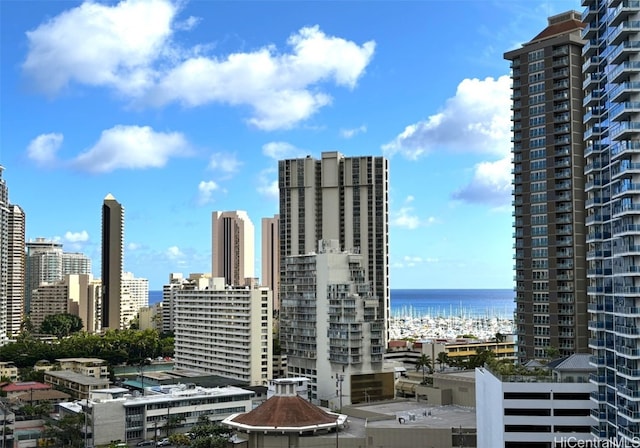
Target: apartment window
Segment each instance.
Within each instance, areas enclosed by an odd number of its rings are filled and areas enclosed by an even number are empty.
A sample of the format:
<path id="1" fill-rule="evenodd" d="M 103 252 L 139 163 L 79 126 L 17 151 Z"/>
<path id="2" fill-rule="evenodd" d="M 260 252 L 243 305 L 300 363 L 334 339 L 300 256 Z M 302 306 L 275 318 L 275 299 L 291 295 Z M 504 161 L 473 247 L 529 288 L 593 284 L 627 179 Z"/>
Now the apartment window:
<path id="1" fill-rule="evenodd" d="M 528 90 L 529 94 L 539 93 L 544 91 L 545 87 L 544 82 L 538 82 L 540 83 L 530 84 Z"/>
<path id="2" fill-rule="evenodd" d="M 531 162 L 530 166 L 530 170 L 544 170 L 546 167 L 546 160 L 544 159 L 540 160 L 536 160 Z"/>
<path id="3" fill-rule="evenodd" d="M 531 203 L 535 203 L 546 202 L 547 200 L 547 196 L 546 192 L 542 192 L 544 193 L 537 193 L 531 194 Z"/>
<path id="4" fill-rule="evenodd" d="M 537 115 L 529 118 L 529 125 L 531 126 L 535 126 L 545 124 L 546 120 L 546 116 L 544 115 Z"/>
<path id="5" fill-rule="evenodd" d="M 532 227 L 532 235 L 534 236 L 547 235 L 548 229 L 546 225 L 542 226 L 536 226 Z"/>
<path id="6" fill-rule="evenodd" d="M 533 248 L 532 251 L 532 257 L 537 258 L 547 258 L 548 256 L 548 249 L 544 247 L 542 248 Z"/>
<path id="7" fill-rule="evenodd" d="M 530 175 L 530 180 L 533 181 L 543 180 L 546 179 L 546 171 L 540 171 L 536 172 L 531 172 Z"/>
<path id="8" fill-rule="evenodd" d="M 532 433 L 551 432 L 551 426 L 545 425 L 505 425 L 505 432 L 515 432 Z"/>
<path id="9" fill-rule="evenodd" d="M 529 104 L 532 105 L 545 102 L 546 101 L 546 97 L 545 93 L 539 93 L 541 94 L 536 94 L 529 97 Z"/>
<path id="10" fill-rule="evenodd" d="M 529 137 L 536 137 L 541 136 L 546 134 L 546 128 L 543 126 L 539 126 L 541 127 L 535 127 L 530 129 L 529 132 Z"/>
<path id="11" fill-rule="evenodd" d="M 542 71 L 538 72 L 529 74 L 528 78 L 528 82 L 531 83 L 533 83 L 544 80 L 545 76 L 544 75 L 544 71 Z"/>
<path id="12" fill-rule="evenodd" d="M 548 400 L 551 398 L 551 394 L 546 392 L 504 392 L 503 398 L 506 400 Z"/>
<path id="13" fill-rule="evenodd" d="M 531 62 L 539 60 L 544 58 L 544 49 L 540 49 L 538 50 L 532 51 L 528 53 L 528 61 Z"/>
<path id="14" fill-rule="evenodd" d="M 544 69 L 544 61 L 537 61 L 539 62 L 535 62 L 528 65 L 528 72 L 530 73 L 540 71 Z"/>
<path id="15" fill-rule="evenodd" d="M 547 224 L 547 215 L 535 215 L 531 217 L 531 224 L 534 225 L 538 225 Z"/>
<path id="16" fill-rule="evenodd" d="M 546 137 L 537 137 L 539 138 L 534 138 L 530 140 L 530 147 L 533 148 L 537 148 L 542 147 L 546 145 Z"/>
<path id="17" fill-rule="evenodd" d="M 546 110 L 545 105 L 537 105 L 535 106 L 531 106 L 529 109 L 529 115 L 531 116 L 535 115 L 544 114 Z"/>
<path id="18" fill-rule="evenodd" d="M 546 181 L 541 181 L 543 182 L 535 182 L 531 183 L 531 191 L 534 192 L 546 191 L 547 189 L 547 185 Z M 546 221 L 546 215 L 545 218 L 545 223 Z"/>

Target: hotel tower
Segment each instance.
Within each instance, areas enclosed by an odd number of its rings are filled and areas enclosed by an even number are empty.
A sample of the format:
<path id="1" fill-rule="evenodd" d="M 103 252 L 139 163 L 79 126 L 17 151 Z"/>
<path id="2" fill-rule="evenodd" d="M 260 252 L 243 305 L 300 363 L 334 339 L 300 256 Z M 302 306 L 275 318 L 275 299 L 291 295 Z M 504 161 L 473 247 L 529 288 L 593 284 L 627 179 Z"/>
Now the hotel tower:
<path id="1" fill-rule="evenodd" d="M 223 277 L 227 285 L 244 286 L 247 280 L 254 277 L 255 250 L 254 245 L 254 227 L 246 211 L 237 210 L 224 212 L 216 211 L 212 213 L 212 277 Z"/>
<path id="2" fill-rule="evenodd" d="M 122 205 L 109 193 L 103 201 L 102 212 L 102 252 L 101 256 L 102 282 L 102 330 L 122 328 L 121 313 L 122 278 L 123 266 L 123 242 L 124 210 Z"/>
<path id="3" fill-rule="evenodd" d="M 511 63 L 512 91 L 513 216 L 515 250 L 516 320 L 520 362 L 588 351 L 585 249 L 583 103 L 581 22 L 579 13 L 571 11 L 548 18 L 547 27 L 530 41 L 504 55 Z"/>
<path id="4" fill-rule="evenodd" d="M 593 351 L 593 363 L 597 370 L 590 380 L 596 385 L 593 434 L 603 438 L 618 440 L 626 446 L 637 444 L 640 433 L 640 66 L 640 5 L 639 1 L 601 0 L 583 0 L 583 39 L 585 106 L 584 122 L 586 191 L 586 207 L 588 280 L 590 347 Z"/>

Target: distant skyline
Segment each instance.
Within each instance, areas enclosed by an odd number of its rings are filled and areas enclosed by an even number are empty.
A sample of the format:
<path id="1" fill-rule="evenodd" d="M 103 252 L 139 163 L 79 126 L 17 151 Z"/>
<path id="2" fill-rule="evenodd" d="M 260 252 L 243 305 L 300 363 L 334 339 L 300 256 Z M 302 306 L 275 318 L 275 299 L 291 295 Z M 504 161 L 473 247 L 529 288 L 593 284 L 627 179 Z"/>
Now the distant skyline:
<path id="1" fill-rule="evenodd" d="M 171 272 L 211 272 L 211 211 L 246 210 L 255 227 L 255 273 L 260 276 L 260 220 L 278 213 L 277 160 L 336 150 L 346 155 L 385 155 L 390 161 L 390 288 L 513 288 L 509 66 L 502 53 L 528 41 L 546 26 L 547 17 L 572 9 L 582 11 L 579 0 L 547 0 L 372 2 L 246 2 L 131 0 L 119 2 L 0 2 L 0 98 L 0 157 L 11 200 L 25 211 L 27 240 L 43 237 L 61 241 L 68 252 L 82 252 L 92 258 L 94 276 L 100 278 L 101 204 L 111 192 L 125 208 L 124 269 L 149 280 L 150 290 L 160 289 Z"/>

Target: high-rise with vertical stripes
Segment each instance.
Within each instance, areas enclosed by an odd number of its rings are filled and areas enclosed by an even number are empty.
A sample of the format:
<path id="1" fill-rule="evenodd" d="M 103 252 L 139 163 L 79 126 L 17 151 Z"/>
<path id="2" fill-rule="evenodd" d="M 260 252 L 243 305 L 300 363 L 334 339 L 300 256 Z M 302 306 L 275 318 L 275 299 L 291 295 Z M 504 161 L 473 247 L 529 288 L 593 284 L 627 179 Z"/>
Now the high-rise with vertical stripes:
<path id="1" fill-rule="evenodd" d="M 255 250 L 254 243 L 255 235 L 254 227 L 246 211 L 237 210 L 235 211 L 213 211 L 212 216 L 212 276 L 225 278 L 226 285 L 239 286 L 244 286 L 248 280 L 254 278 Z"/>
<path id="2" fill-rule="evenodd" d="M 588 285 L 591 338 L 588 345 L 593 351 L 593 363 L 597 369 L 591 380 L 598 387 L 593 397 L 597 404 L 591 415 L 595 418 L 593 433 L 600 437 L 618 440 L 626 446 L 637 444 L 640 433 L 640 66 L 640 2 L 627 0 L 583 0 L 583 39 L 585 105 L 584 124 L 585 152 Z"/>
<path id="3" fill-rule="evenodd" d="M 123 251 L 124 209 L 112 194 L 108 194 L 103 201 L 102 210 L 102 251 L 101 258 L 102 302 L 101 306 L 102 330 L 123 328 L 121 314 L 122 277 L 123 269 Z"/>
<path id="4" fill-rule="evenodd" d="M 547 27 L 530 41 L 504 55 L 511 62 L 513 142 L 513 199 L 516 321 L 520 362 L 588 351 L 585 243 L 583 126 L 582 40 L 581 35 L 582 24 L 578 12 L 571 11 L 548 18 Z"/>

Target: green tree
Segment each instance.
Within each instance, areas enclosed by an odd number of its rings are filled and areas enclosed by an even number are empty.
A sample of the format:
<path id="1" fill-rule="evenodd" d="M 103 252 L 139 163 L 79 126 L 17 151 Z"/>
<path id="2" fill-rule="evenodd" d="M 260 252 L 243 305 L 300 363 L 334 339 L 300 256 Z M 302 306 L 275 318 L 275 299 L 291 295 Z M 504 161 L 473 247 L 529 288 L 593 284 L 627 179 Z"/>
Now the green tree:
<path id="1" fill-rule="evenodd" d="M 80 317 L 69 313 L 60 313 L 46 316 L 40 327 L 40 331 L 45 334 L 49 334 L 61 338 L 68 336 L 79 331 L 83 328 L 83 323 Z"/>
<path id="2" fill-rule="evenodd" d="M 445 366 L 449 364 L 449 357 L 447 353 L 443 351 L 439 352 L 436 358 L 436 362 L 440 367 L 440 371 L 443 371 Z"/>
<path id="3" fill-rule="evenodd" d="M 164 426 L 166 431 L 166 437 L 168 438 L 171 434 L 172 431 L 179 427 L 182 422 L 184 422 L 185 418 L 183 415 L 170 415 L 166 421 Z"/>
<path id="4" fill-rule="evenodd" d="M 426 370 L 428 370 L 430 374 L 433 373 L 433 362 L 432 358 L 428 355 L 422 354 L 420 358 L 416 362 L 416 371 L 422 370 L 423 376 L 423 383 L 426 383 Z"/>
<path id="5" fill-rule="evenodd" d="M 175 434 L 171 434 L 168 438 L 171 444 L 177 447 L 186 447 L 191 445 L 191 439 L 187 436 L 185 434 L 177 433 Z"/>
<path id="6" fill-rule="evenodd" d="M 45 430 L 43 431 L 42 438 L 44 441 L 42 446 L 80 448 L 84 447 L 84 442 L 82 430 L 84 423 L 84 414 L 80 413 L 75 415 L 66 415 L 58 420 L 52 420 L 45 424 Z"/>

